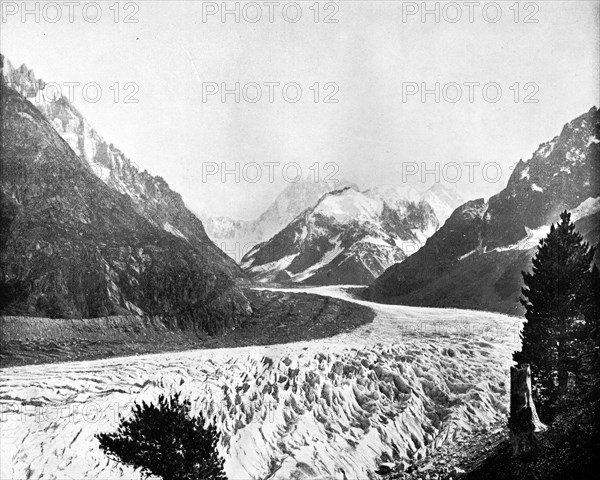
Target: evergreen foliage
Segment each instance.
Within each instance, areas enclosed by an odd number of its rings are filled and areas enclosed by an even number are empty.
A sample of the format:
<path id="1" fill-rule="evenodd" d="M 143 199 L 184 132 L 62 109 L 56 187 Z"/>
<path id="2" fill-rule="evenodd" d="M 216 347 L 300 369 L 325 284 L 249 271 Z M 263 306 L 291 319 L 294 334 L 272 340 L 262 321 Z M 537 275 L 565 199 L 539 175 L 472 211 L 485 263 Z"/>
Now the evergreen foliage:
<path id="1" fill-rule="evenodd" d="M 144 403 L 135 405 L 131 418 L 122 418 L 117 432 L 112 434 L 97 434 L 101 449 L 109 456 L 125 464 L 141 469 L 145 475 L 151 474 L 160 476 L 164 480 L 226 480 L 223 468 L 223 462 L 216 449 L 219 438 L 219 434 L 215 426 L 210 425 L 205 427 L 205 420 L 201 414 L 193 418 L 190 413 L 191 405 L 189 400 L 180 400 L 180 395 L 176 393 L 169 397 L 161 395 L 156 405 Z"/>
<path id="2" fill-rule="evenodd" d="M 594 289 L 594 277 L 597 284 L 597 270 L 590 269 L 596 248 L 590 247 L 576 230 L 566 210 L 560 216 L 561 222 L 552 226 L 549 235 L 540 241 L 538 252 L 532 260 L 532 273 L 522 272 L 524 284 L 520 301 L 526 309 L 526 322 L 522 334 L 522 351 L 515 353 L 514 358 L 519 364 L 527 363 L 531 364 L 533 383 L 533 396 L 543 421 L 551 420 L 568 391 L 577 384 L 576 379 L 582 375 L 582 356 L 591 346 L 589 340 L 590 331 L 597 322 L 598 311 Z"/>

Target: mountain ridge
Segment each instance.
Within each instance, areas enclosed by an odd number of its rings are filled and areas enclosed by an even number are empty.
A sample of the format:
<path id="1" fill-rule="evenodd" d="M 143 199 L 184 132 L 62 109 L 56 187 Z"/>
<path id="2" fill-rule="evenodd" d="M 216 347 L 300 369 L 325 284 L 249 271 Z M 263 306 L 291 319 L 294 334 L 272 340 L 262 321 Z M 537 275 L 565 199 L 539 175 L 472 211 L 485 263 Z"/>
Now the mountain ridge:
<path id="1" fill-rule="evenodd" d="M 587 240 L 596 245 L 599 239 L 599 217 L 596 200 L 600 195 L 600 114 L 595 106 L 562 127 L 561 134 L 548 142 L 542 143 L 527 162 L 521 160 L 513 172 L 505 188 L 486 203 L 483 199 L 475 201 L 478 207 L 466 216 L 464 211 L 469 202 L 457 208 L 443 226 L 426 243 L 418 252 L 406 260 L 391 267 L 372 283 L 364 295 L 374 301 L 422 306 L 483 309 L 521 315 L 524 311 L 518 301 L 521 284 L 521 270 L 528 270 L 540 238 L 547 234 L 550 224 L 558 221 L 559 211 L 580 209 L 588 213 L 577 219 L 576 225 Z"/>
<path id="2" fill-rule="evenodd" d="M 334 183 L 322 182 L 309 178 L 304 178 L 296 182 L 292 183 L 279 193 L 265 211 L 253 220 L 239 220 L 226 216 L 210 216 L 206 215 L 202 217 L 207 230 L 208 236 L 228 254 L 237 261 L 241 261 L 242 257 L 258 244 L 268 240 L 292 221 L 298 215 L 318 201 L 320 197 L 328 192 L 347 186 L 355 185 L 343 179 Z"/>
<path id="3" fill-rule="evenodd" d="M 416 245 L 438 227 L 438 221 L 432 208 L 425 202 L 414 203 L 404 198 L 401 204 L 396 196 L 392 203 L 374 189 L 360 192 L 356 187 L 345 187 L 323 195 L 316 204 L 300 214 L 282 230 L 269 240 L 256 246 L 242 259 L 241 266 L 252 278 L 262 281 L 288 281 L 312 284 L 365 284 L 380 274 L 388 266 L 405 258 L 408 253 L 417 249 L 406 247 Z"/>
<path id="4" fill-rule="evenodd" d="M 210 252 L 154 224 L 139 212 L 133 199 L 109 186 L 95 174 L 87 161 L 76 154 L 36 106 L 5 84 L 4 77 L 0 76 L 2 124 L 1 137 L 1 192 L 0 266 L 2 294 L 0 310 L 1 314 L 74 318 L 87 318 L 111 315 L 155 315 L 174 320 L 182 327 L 217 333 L 233 328 L 250 312 L 248 302 L 234 280 Z"/>
<path id="5" fill-rule="evenodd" d="M 9 60 L 3 57 L 2 75 L 6 84 L 32 101 L 33 105 L 44 115 L 59 134 L 79 157 L 86 161 L 95 175 L 111 188 L 130 197 L 137 212 L 143 216 L 154 225 L 187 241 L 201 249 L 230 276 L 243 279 L 244 275 L 239 267 L 210 240 L 200 219 L 188 209 L 179 193 L 172 190 L 162 177 L 152 175 L 145 170 L 141 171 L 122 151 L 104 139 L 89 123 L 73 104 L 64 96 L 48 99 L 44 91 L 46 84 L 43 80 L 36 78 L 34 71 L 23 65 L 15 69 Z"/>

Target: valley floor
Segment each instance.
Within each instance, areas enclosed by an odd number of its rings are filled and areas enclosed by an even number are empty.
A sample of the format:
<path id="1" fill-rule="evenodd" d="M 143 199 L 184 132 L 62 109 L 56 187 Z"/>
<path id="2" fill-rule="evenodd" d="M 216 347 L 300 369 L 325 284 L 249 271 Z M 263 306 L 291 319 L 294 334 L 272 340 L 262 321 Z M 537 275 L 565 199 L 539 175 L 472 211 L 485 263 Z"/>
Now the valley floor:
<path id="1" fill-rule="evenodd" d="M 374 478 L 381 463 L 403 460 L 416 461 L 475 430 L 484 429 L 506 417 L 508 402 L 508 374 L 512 351 L 517 347 L 520 319 L 486 312 L 380 305 L 354 299 L 346 288 L 320 287 L 301 291 L 350 302 L 375 312 L 374 321 L 328 338 L 282 344 L 181 352 L 66 363 L 27 366 L 1 369 L 0 394 L 1 421 L 0 478 L 95 478 L 99 479 L 140 478 L 140 474 L 107 459 L 99 449 L 94 434 L 116 429 L 119 413 L 126 413 L 134 401 L 155 399 L 159 393 L 177 390 L 190 397 L 195 408 L 211 415 L 223 434 L 220 448 L 229 480 L 264 479 L 334 479 L 363 480 Z"/>

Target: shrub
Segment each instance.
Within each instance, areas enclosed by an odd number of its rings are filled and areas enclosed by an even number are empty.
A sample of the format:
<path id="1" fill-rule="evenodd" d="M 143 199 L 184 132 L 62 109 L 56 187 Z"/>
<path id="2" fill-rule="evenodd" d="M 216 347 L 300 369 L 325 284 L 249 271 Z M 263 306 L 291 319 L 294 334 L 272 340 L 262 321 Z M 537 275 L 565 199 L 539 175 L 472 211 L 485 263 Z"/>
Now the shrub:
<path id="1" fill-rule="evenodd" d="M 109 456 L 125 464 L 142 469 L 142 473 L 161 476 L 165 480 L 226 480 L 223 468 L 224 461 L 220 457 L 216 448 L 219 438 L 219 434 L 215 426 L 204 426 L 206 422 L 201 414 L 195 417 L 190 414 L 191 404 L 189 400 L 180 400 L 180 395 L 177 393 L 168 398 L 161 394 L 157 404 L 135 404 L 131 418 L 122 418 L 117 432 L 110 434 L 103 433 L 97 435 L 102 450 Z"/>

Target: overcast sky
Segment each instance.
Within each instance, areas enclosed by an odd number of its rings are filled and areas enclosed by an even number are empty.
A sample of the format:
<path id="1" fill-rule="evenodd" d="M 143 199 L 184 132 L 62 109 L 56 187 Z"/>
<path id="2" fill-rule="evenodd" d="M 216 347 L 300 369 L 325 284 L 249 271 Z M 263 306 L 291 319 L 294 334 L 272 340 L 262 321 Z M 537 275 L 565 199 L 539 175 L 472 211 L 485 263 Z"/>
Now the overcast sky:
<path id="1" fill-rule="evenodd" d="M 143 169 L 164 177 L 194 211 L 250 219 L 260 214 L 286 184 L 284 174 L 293 181 L 299 164 L 304 175 L 328 174 L 355 182 L 364 188 L 379 184 L 410 184 L 421 190 L 439 175 L 455 182 L 466 198 L 488 196 L 503 188 L 516 161 L 529 158 L 538 145 L 558 134 L 564 124 L 598 104 L 598 2 L 521 2 L 517 11 L 513 2 L 479 2 L 470 9 L 462 2 L 439 4 L 439 17 L 419 11 L 421 2 L 363 1 L 341 2 L 337 8 L 325 1 L 316 9 L 313 1 L 274 5 L 228 2 L 231 9 L 239 8 L 239 24 L 232 13 L 222 19 L 221 2 L 150 1 L 121 3 L 117 23 L 112 2 L 101 2 L 101 12 L 83 2 L 73 7 L 74 21 L 70 23 L 68 6 L 60 1 L 61 17 L 50 6 L 40 13 L 39 24 L 32 13 L 22 21 L 21 2 L 3 2 L 0 49 L 16 66 L 25 63 L 46 81 L 98 83 L 104 96 L 93 104 L 76 89 L 74 103 L 99 133 Z M 232 93 L 223 102 L 219 93 L 205 96 L 214 88 L 233 88 L 240 83 L 240 103 Z M 432 92 L 423 99 L 416 88 L 434 89 L 437 81 L 440 86 L 439 104 Z M 221 178 L 222 164 L 242 175 Z M 127 93 L 138 103 L 124 103 Z M 253 24 L 259 6 L 263 17 Z M 258 92 L 257 83 L 263 98 L 252 104 Z M 114 97 L 118 81 L 120 93 L 117 104 Z M 293 104 L 299 86 L 303 96 Z M 500 86 L 503 96 L 493 104 Z M 258 163 L 263 177 L 256 181 Z M 423 178 L 423 163 L 430 173 Z M 463 97 L 456 101 L 459 85 Z"/>

